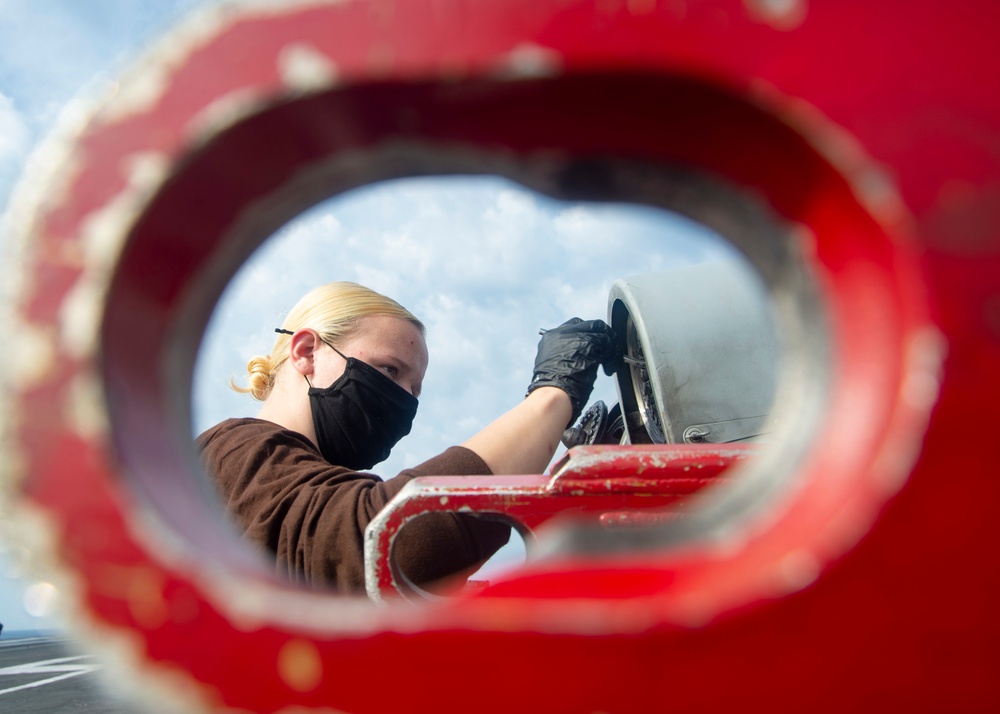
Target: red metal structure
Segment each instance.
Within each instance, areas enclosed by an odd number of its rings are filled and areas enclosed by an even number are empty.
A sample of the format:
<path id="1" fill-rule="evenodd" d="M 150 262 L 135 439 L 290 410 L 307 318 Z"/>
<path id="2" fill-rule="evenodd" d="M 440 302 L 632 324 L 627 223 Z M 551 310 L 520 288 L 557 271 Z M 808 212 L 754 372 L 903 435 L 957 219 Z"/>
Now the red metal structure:
<path id="1" fill-rule="evenodd" d="M 719 447 L 707 445 L 638 445 L 626 448 L 602 446 L 578 446 L 554 467 L 554 475 L 499 476 L 490 478 L 428 477 L 415 480 L 379 514 L 366 531 L 366 557 L 370 579 L 369 596 L 378 601 L 402 594 L 419 602 L 421 593 L 403 577 L 391 557 L 392 541 L 408 522 L 426 513 L 438 511 L 468 511 L 502 517 L 528 536 L 550 521 L 571 517 L 577 522 L 600 528 L 617 528 L 666 522 L 684 514 L 683 505 L 693 493 L 722 482 L 722 474 L 754 454 L 752 446 L 743 445 Z"/>
<path id="2" fill-rule="evenodd" d="M 994 409 L 1000 398 L 1000 57 L 994 47 L 1000 8 L 988 0 L 953 3 L 835 0 L 373 0 L 236 6 L 195 16 L 146 59 L 80 133 L 66 131 L 48 183 L 20 229 L 26 246 L 4 420 L 4 482 L 26 536 L 73 605 L 79 627 L 116 659 L 150 701 L 170 701 L 188 710 L 529 711 L 902 710 L 994 711 L 999 707 L 1000 555 L 992 519 L 999 495 Z M 224 280 L 274 228 L 322 198 L 381 178 L 430 173 L 498 173 L 555 194 L 623 199 L 601 166 L 679 170 L 707 178 L 767 212 L 777 232 L 740 243 L 771 286 L 783 316 L 792 366 L 780 396 L 788 417 L 786 434 L 689 505 L 690 525 L 661 524 L 615 546 L 597 529 L 571 524 L 539 537 L 547 556 L 477 594 L 416 607 L 402 601 L 387 607 L 299 590 L 264 573 L 225 533 L 199 485 L 186 412 L 195 345 Z M 805 256 L 802 268 L 768 260 L 774 251 Z M 654 181 L 641 201 L 658 202 Z"/>

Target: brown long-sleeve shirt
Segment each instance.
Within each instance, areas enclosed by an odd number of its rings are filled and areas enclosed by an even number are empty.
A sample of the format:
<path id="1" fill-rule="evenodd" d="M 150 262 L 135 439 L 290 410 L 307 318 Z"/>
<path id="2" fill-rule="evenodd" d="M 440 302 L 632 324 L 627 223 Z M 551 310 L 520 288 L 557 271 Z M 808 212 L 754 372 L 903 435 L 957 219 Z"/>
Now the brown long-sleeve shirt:
<path id="1" fill-rule="evenodd" d="M 483 475 L 492 473 L 479 456 L 467 449 L 456 446 L 386 482 L 376 475 L 329 464 L 305 436 L 262 419 L 229 419 L 205 431 L 196 441 L 206 468 L 215 481 L 225 507 L 248 542 L 275 555 L 277 571 L 299 581 L 336 588 L 343 592 L 364 592 L 363 535 L 368 522 L 414 477 L 433 475 Z M 425 583 L 465 570 L 486 560 L 509 540 L 510 526 L 465 515 L 439 513 L 421 517 L 400 531 L 395 548 L 397 560 L 413 582 Z"/>

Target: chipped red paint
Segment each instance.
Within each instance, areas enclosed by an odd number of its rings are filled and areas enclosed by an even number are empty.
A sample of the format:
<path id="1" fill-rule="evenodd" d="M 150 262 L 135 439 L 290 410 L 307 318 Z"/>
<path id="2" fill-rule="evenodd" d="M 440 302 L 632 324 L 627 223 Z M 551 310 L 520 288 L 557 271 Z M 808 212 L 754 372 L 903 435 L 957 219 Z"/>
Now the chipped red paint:
<path id="1" fill-rule="evenodd" d="M 148 60 L 73 143 L 63 173 L 27 231 L 26 283 L 17 318 L 56 349 L 53 368 L 7 387 L 14 438 L 4 481 L 18 483 L 34 539 L 97 645 L 132 654 L 125 666 L 150 698 L 168 696 L 195 709 L 393 711 L 479 711 L 836 710 L 886 706 L 908 710 L 994 710 L 999 707 L 1000 557 L 994 526 L 1000 456 L 993 412 L 1000 401 L 1000 220 L 993 206 L 1000 182 L 997 3 L 836 0 L 792 1 L 788 14 L 764 0 L 659 1 L 523 0 L 346 0 L 235 9 L 169 39 L 170 58 Z M 542 155 L 589 156 L 595 153 L 700 169 L 756 197 L 808 238 L 833 346 L 830 399 L 814 442 L 795 464 L 794 485 L 731 538 L 610 558 L 570 555 L 534 564 L 474 596 L 418 608 L 372 606 L 300 591 L 271 577 L 230 540 L 188 475 L 194 462 L 183 416 L 196 332 L 235 263 L 282 221 L 326 195 L 382 178 L 429 170 L 495 170 Z M 295 63 L 291 45 L 328 64 L 325 73 Z M 317 679 L 286 676 L 298 660 L 321 669 Z M 68 316 L 93 342 L 60 339 Z M 101 231 L 88 221 L 112 206 Z M 937 344 L 948 350 L 937 381 Z M 142 158 L 163 171 L 138 171 Z"/>
<path id="2" fill-rule="evenodd" d="M 413 481 L 380 513 L 367 530 L 365 539 L 368 588 L 371 598 L 378 600 L 402 595 L 418 601 L 422 597 L 402 581 L 391 559 L 393 538 L 413 519 L 430 512 L 468 512 L 501 516 L 526 536 L 550 520 L 570 518 L 604 527 L 662 523 L 679 513 L 688 497 L 705 487 L 723 482 L 722 473 L 754 454 L 754 447 L 745 445 L 721 447 L 706 445 L 637 446 L 588 446 L 575 448 L 559 463 L 553 475 L 494 477 L 490 478 L 428 477 Z M 476 589 L 483 590 L 487 585 L 477 582 Z"/>

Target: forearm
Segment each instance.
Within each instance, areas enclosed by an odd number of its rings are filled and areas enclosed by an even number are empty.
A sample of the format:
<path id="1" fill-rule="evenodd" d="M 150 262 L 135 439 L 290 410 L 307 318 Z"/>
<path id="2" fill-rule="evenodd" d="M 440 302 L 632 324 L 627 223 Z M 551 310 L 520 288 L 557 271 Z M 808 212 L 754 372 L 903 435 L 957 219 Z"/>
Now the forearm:
<path id="1" fill-rule="evenodd" d="M 542 387 L 534 391 L 519 404 L 462 444 L 482 458 L 494 474 L 533 474 L 542 473 L 549 463 L 559 445 L 562 434 L 570 420 L 572 413 L 571 401 L 563 390 L 552 387 Z"/>

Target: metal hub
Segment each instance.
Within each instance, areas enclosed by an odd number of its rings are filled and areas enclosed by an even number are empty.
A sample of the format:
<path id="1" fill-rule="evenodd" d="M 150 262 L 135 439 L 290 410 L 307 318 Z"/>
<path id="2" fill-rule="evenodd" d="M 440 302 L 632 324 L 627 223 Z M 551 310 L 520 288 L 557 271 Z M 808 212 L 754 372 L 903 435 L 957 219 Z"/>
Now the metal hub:
<path id="1" fill-rule="evenodd" d="M 626 333 L 627 333 L 625 361 L 629 366 L 631 379 L 642 422 L 650 438 L 653 443 L 666 443 L 665 432 L 659 415 L 647 366 L 644 353 L 638 337 L 638 332 L 631 315 L 628 315 Z"/>

